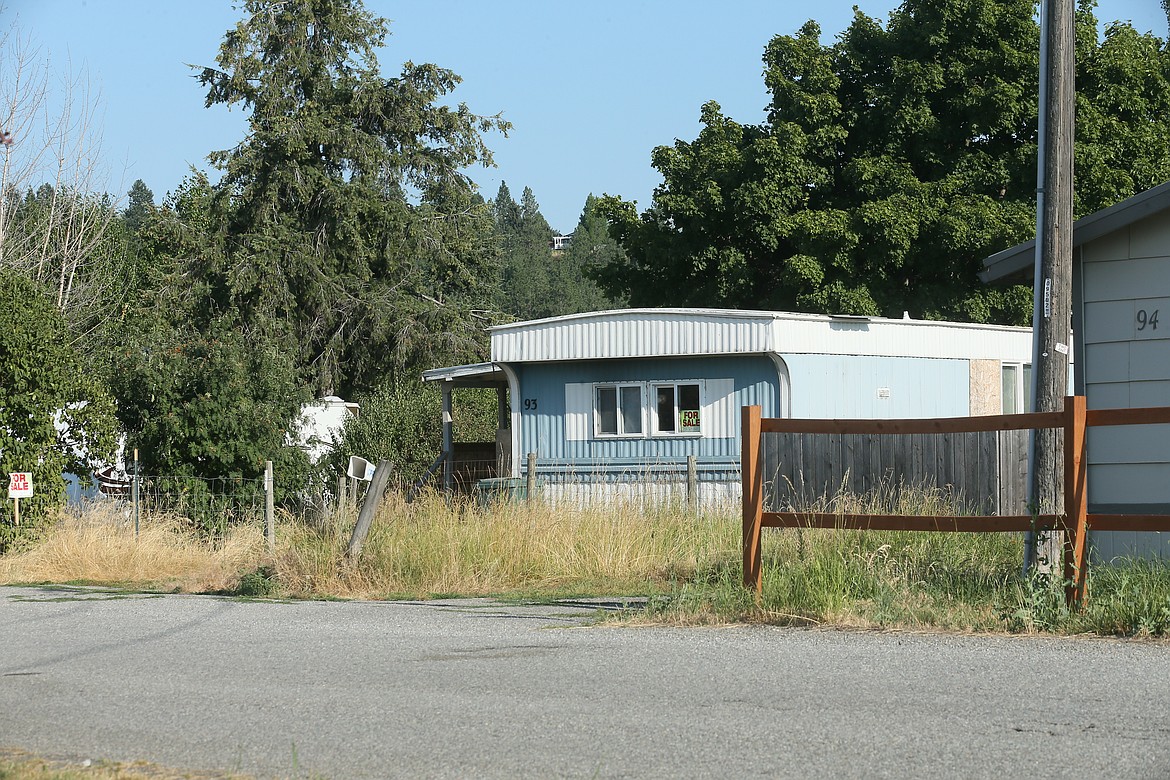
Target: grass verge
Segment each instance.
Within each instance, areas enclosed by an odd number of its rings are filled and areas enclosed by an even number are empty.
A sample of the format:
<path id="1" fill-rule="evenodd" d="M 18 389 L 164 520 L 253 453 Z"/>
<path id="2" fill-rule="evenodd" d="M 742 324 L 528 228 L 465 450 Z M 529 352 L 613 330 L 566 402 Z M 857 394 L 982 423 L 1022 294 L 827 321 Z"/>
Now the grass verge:
<path id="1" fill-rule="evenodd" d="M 108 508 L 61 520 L 28 549 L 0 558 L 0 582 L 101 584 L 164 591 L 232 593 L 251 598 L 415 598 L 488 595 L 545 600 L 583 596 L 649 596 L 643 620 L 681 624 L 751 622 L 892 629 L 1120 635 L 1162 637 L 1170 635 L 1170 566 L 1146 561 L 1095 567 L 1089 573 L 1089 599 L 1083 610 L 1071 612 L 1064 606 L 1062 583 L 1040 575 L 1021 579 L 1022 541 L 1019 535 L 840 531 L 821 529 L 768 530 L 764 536 L 764 584 L 760 600 L 741 587 L 740 518 L 735 510 L 694 514 L 680 506 L 631 504 L 571 510 L 539 503 L 499 503 L 485 508 L 433 494 L 412 503 L 388 496 L 356 561 L 344 555 L 355 518 L 349 511 L 312 521 L 285 518 L 278 526 L 276 552 L 271 556 L 258 529 L 237 528 L 215 543 L 202 540 L 173 518 L 146 517 L 137 540 L 123 515 Z M 956 508 L 938 494 L 906 495 L 896 497 L 901 511 L 952 513 Z M 880 511 L 872 504 L 848 505 L 836 496 L 833 511 Z"/>
<path id="2" fill-rule="evenodd" d="M 245 775 L 180 771 L 145 762 L 122 763 L 118 762 L 79 762 L 48 758 L 10 749 L 0 748 L 0 780 L 247 780 Z"/>

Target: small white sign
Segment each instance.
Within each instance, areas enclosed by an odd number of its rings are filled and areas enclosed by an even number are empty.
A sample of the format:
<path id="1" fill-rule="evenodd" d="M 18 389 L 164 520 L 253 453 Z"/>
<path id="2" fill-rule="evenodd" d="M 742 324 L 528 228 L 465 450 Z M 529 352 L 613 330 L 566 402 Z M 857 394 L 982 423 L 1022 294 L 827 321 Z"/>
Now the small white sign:
<path id="1" fill-rule="evenodd" d="M 23 498 L 30 498 L 34 495 L 33 491 L 32 474 L 28 472 L 15 472 L 9 474 L 10 481 L 8 491 L 8 496 L 10 499 Z"/>

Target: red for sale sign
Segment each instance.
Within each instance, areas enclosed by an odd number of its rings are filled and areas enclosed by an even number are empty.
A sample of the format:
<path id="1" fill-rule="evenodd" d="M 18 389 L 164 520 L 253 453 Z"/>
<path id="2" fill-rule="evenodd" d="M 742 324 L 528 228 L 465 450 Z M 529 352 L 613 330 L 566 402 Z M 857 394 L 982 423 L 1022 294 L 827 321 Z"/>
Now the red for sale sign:
<path id="1" fill-rule="evenodd" d="M 28 472 L 15 472 L 9 474 L 9 480 L 8 496 L 10 499 L 21 498 L 29 498 L 33 496 L 32 474 Z"/>

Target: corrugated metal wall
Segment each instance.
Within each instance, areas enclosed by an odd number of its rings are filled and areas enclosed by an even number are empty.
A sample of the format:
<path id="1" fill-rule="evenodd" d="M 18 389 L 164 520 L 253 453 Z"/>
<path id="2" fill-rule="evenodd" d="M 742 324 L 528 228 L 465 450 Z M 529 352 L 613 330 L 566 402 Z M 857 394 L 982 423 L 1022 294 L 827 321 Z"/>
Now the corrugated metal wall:
<path id="1" fill-rule="evenodd" d="M 731 402 L 736 414 L 743 405 L 760 404 L 770 415 L 778 411 L 781 390 L 774 362 L 763 356 L 732 356 L 682 359 L 581 361 L 572 363 L 523 364 L 517 367 L 520 385 L 520 398 L 515 402 L 521 413 L 521 453 L 536 452 L 542 464 L 556 462 L 589 468 L 596 464 L 673 462 L 684 461 L 689 454 L 705 460 L 728 459 L 739 461 L 738 424 L 733 426 L 734 436 L 717 438 L 661 437 L 622 439 L 588 437 L 581 440 L 567 441 L 565 427 L 565 387 L 570 384 L 604 382 L 639 382 L 732 379 L 734 388 Z"/>
<path id="2" fill-rule="evenodd" d="M 1031 354 L 1030 329 L 909 320 L 831 318 L 827 316 L 773 312 L 747 312 L 701 309 L 671 310 L 643 309 L 582 314 L 492 328 L 491 359 L 503 363 L 734 354 L 793 353 L 926 358 L 989 359 L 1029 363 Z"/>
<path id="3" fill-rule="evenodd" d="M 637 357 L 761 353 L 770 350 L 772 315 L 767 313 L 756 316 L 734 312 L 715 313 L 701 310 L 630 310 L 579 315 L 494 328 L 491 339 L 491 355 L 494 362 L 522 362 L 557 360 L 614 359 Z"/>

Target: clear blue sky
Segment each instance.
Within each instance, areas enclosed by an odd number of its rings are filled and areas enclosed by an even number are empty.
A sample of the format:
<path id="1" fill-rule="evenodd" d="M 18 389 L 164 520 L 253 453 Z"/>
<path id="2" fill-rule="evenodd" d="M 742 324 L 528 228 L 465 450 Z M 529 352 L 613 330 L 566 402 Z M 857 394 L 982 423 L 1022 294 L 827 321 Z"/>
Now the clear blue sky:
<path id="1" fill-rule="evenodd" d="M 742 122 L 760 122 L 767 99 L 761 76 L 763 47 L 773 35 L 794 33 L 810 17 L 821 23 L 826 44 L 850 22 L 853 5 L 884 22 L 895 0 L 824 0 L 818 4 L 782 0 L 732 0 L 718 5 L 708 0 L 600 0 L 591 3 L 548 0 L 416 0 L 409 2 L 366 0 L 367 9 L 391 20 L 391 36 L 378 58 L 384 75 L 395 75 L 404 61 L 431 62 L 455 71 L 464 81 L 453 96 L 477 113 L 502 113 L 515 127 L 508 137 L 488 136 L 498 168 L 470 171 L 485 197 L 494 197 L 502 178 L 516 198 L 529 185 L 552 227 L 567 233 L 574 228 L 587 195 L 607 193 L 635 200 L 645 209 L 660 178 L 649 164 L 653 147 L 696 137 L 700 104 L 716 99 L 730 117 Z M 103 133 L 110 190 L 123 195 L 135 179 L 143 178 L 158 200 L 179 184 L 191 166 L 209 170 L 206 153 L 234 145 L 244 134 L 244 115 L 221 107 L 204 108 L 204 95 L 186 64 L 213 64 L 222 36 L 239 18 L 229 0 L 0 0 L 0 25 L 6 30 L 15 19 L 61 70 L 84 71 L 101 93 Z M 1138 29 L 1166 37 L 1166 20 L 1158 0 L 1101 0 L 1096 13 L 1101 20 L 1129 19 Z"/>

